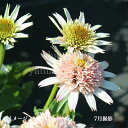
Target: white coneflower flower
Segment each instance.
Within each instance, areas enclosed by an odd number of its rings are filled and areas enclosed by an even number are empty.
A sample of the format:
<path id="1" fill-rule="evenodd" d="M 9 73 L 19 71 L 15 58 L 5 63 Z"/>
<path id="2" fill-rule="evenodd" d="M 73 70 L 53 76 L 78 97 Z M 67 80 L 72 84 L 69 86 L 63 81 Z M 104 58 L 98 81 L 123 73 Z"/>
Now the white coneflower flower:
<path id="1" fill-rule="evenodd" d="M 47 38 L 51 43 L 55 44 L 59 44 L 63 46 L 68 46 L 68 50 L 69 49 L 75 50 L 74 49 L 78 50 L 82 50 L 87 52 L 96 53 L 104 53 L 104 50 L 96 46 L 103 45 L 110 45 L 111 43 L 107 41 L 101 40 L 101 39 L 109 36 L 109 34 L 107 33 L 96 33 L 96 30 L 102 26 L 100 25 L 96 25 L 91 27 L 91 25 L 87 23 L 85 23 L 84 13 L 82 12 L 80 12 L 80 14 L 79 19 L 76 19 L 73 21 L 70 15 L 70 14 L 66 8 L 64 8 L 64 10 L 67 20 L 65 21 L 63 17 L 57 13 L 55 13 L 53 14 L 56 19 L 58 22 L 58 23 L 51 17 L 49 17 L 51 20 L 55 25 L 61 33 L 63 35 L 53 38 Z"/>
<path id="2" fill-rule="evenodd" d="M 50 77 L 41 81 L 39 84 L 40 87 L 42 87 L 58 83 L 58 87 L 60 87 L 56 97 L 58 101 L 62 100 L 65 96 L 69 95 L 68 100 L 69 109 L 75 111 L 76 106 L 78 101 L 79 93 L 82 93 L 85 97 L 87 102 L 91 109 L 95 111 L 97 110 L 95 98 L 94 98 L 93 94 L 105 102 L 109 104 L 113 103 L 113 101 L 109 95 L 101 88 L 104 88 L 110 90 L 117 90 L 121 88 L 119 86 L 104 79 L 104 77 L 116 77 L 113 73 L 105 71 L 103 70 L 105 69 L 109 66 L 107 62 L 106 61 L 100 62 L 97 61 L 88 55 L 86 54 L 82 54 L 81 52 L 75 53 L 67 53 L 62 55 L 61 53 L 57 52 L 60 58 L 57 60 L 47 53 L 43 52 L 42 56 L 45 60 L 52 68 L 45 67 L 39 66 L 35 67 L 35 69 L 39 69 L 39 68 L 53 71 L 56 76 L 54 77 Z"/>
<path id="3" fill-rule="evenodd" d="M 50 112 L 48 110 L 46 111 L 45 112 L 40 114 L 40 115 L 35 117 L 31 117 L 28 121 L 24 121 L 22 125 L 21 124 L 20 128 L 83 128 L 86 126 L 83 124 L 77 124 L 72 120 L 66 117 L 55 117 L 51 116 Z"/>
<path id="4" fill-rule="evenodd" d="M 0 43 L 4 44 L 6 47 L 6 49 L 8 49 L 12 47 L 16 41 L 14 38 L 24 38 L 28 37 L 28 34 L 21 33 L 20 31 L 21 31 L 30 26 L 33 25 L 33 22 L 30 22 L 24 23 L 30 16 L 31 18 L 31 14 L 29 14 L 29 13 L 23 16 L 17 20 L 15 19 L 17 18 L 20 6 L 18 5 L 16 5 L 16 6 L 12 12 L 13 13 L 9 14 L 10 9 L 10 5 L 8 4 L 7 3 L 6 9 L 4 15 L 5 16 L 0 15 Z"/>

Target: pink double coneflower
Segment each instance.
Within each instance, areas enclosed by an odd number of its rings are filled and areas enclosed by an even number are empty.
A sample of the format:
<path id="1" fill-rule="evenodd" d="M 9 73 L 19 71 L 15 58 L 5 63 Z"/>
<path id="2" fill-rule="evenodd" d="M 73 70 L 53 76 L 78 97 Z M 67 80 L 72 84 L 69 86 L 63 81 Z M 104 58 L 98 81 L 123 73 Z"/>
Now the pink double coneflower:
<path id="1" fill-rule="evenodd" d="M 116 75 L 112 73 L 104 70 L 109 66 L 107 62 L 105 61 L 99 62 L 97 61 L 92 57 L 86 54 L 82 54 L 81 52 L 73 53 L 67 53 L 62 55 L 55 47 L 57 53 L 60 59 L 56 59 L 47 53 L 43 51 L 42 56 L 44 59 L 52 68 L 44 67 L 40 66 L 36 66 L 35 69 L 40 69 L 38 68 L 50 70 L 57 76 L 47 78 L 41 81 L 39 84 L 40 87 L 48 86 L 53 84 L 58 83 L 59 90 L 57 93 L 56 98 L 59 102 L 60 101 L 66 96 L 68 96 L 68 104 L 71 111 L 75 111 L 77 103 L 78 103 L 79 93 L 83 94 L 88 104 L 92 111 L 96 111 L 97 110 L 96 103 L 94 95 L 96 96 L 105 102 L 109 104 L 112 104 L 113 102 L 112 98 L 102 89 L 104 88 L 109 90 L 113 90 L 115 91 L 120 89 L 121 88 L 117 85 L 113 83 L 106 80 L 105 79 L 106 77 L 110 78 L 115 76 Z"/>

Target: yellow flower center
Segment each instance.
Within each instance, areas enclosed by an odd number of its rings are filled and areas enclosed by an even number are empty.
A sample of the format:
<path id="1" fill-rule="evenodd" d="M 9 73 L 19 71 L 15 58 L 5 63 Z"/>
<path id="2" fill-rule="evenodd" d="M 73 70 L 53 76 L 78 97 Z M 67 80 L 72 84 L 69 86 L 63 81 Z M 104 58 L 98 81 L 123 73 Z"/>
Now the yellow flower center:
<path id="1" fill-rule="evenodd" d="M 2 40 L 12 37 L 14 32 L 15 32 L 16 27 L 14 22 L 12 20 L 3 18 L 0 18 L 0 40 Z"/>
<path id="2" fill-rule="evenodd" d="M 76 58 L 76 65 L 80 67 L 84 67 L 86 65 L 86 61 L 83 59 L 78 58 L 77 60 Z"/>
<path id="3" fill-rule="evenodd" d="M 93 37 L 94 33 L 95 32 L 90 32 L 89 30 L 79 23 L 76 22 L 72 24 L 67 24 L 64 26 L 63 27 L 63 34 L 65 39 L 67 43 L 68 44 L 73 47 L 80 48 L 78 47 L 85 46 L 93 44 L 91 43 L 96 39 Z"/>

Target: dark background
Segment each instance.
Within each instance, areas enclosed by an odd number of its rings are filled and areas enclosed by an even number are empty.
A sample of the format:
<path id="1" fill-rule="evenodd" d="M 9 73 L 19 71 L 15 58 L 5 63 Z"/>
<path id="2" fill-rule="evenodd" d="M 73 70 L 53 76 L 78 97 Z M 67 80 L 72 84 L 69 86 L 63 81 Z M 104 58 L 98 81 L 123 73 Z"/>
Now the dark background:
<path id="1" fill-rule="evenodd" d="M 63 8 L 66 7 L 72 15 L 72 18 L 78 18 L 80 10 L 84 12 L 86 21 L 87 22 L 93 25 L 99 24 L 104 25 L 97 32 L 103 32 L 110 33 L 111 37 L 105 40 L 113 42 L 112 46 L 105 46 L 104 49 L 106 49 L 106 54 L 96 55 L 96 59 L 102 60 L 106 60 L 109 62 L 110 66 L 108 70 L 117 74 L 117 78 L 112 80 L 113 81 L 121 86 L 122 89 L 121 92 L 113 93 L 108 92 L 114 100 L 114 104 L 110 106 L 97 98 L 96 97 L 98 110 L 97 112 L 92 112 L 88 106 L 83 96 L 80 97 L 79 102 L 77 107 L 77 111 L 82 114 L 82 117 L 78 117 L 75 119 L 79 122 L 87 124 L 88 127 L 101 128 L 128 128 L 128 108 L 127 110 L 128 104 L 128 0 L 34 0 L 0 0 L 0 10 L 3 14 L 7 3 L 11 4 L 11 9 L 13 9 L 17 3 L 21 6 L 20 12 L 18 16 L 20 17 L 28 12 L 32 14 L 32 18 L 27 21 L 33 21 L 34 25 L 22 32 L 30 34 L 29 38 L 25 39 L 18 39 L 18 43 L 15 44 L 15 48 L 10 50 L 6 52 L 5 64 L 10 64 L 16 61 L 31 61 L 33 64 L 33 66 L 38 65 L 46 65 L 45 61 L 41 58 L 40 54 L 42 50 L 49 52 L 54 54 L 53 50 L 50 48 L 51 44 L 44 39 L 47 37 L 55 37 L 61 34 L 60 33 L 49 19 L 48 16 L 52 15 L 52 13 L 57 12 L 63 16 L 64 16 Z M 27 103 L 23 107 L 21 111 L 14 111 L 13 116 L 23 116 L 22 111 L 26 112 L 31 115 L 33 115 L 33 107 L 36 106 L 39 108 L 42 108 L 50 92 L 51 88 L 52 87 L 38 88 L 37 84 L 43 79 L 51 75 L 51 74 L 47 73 L 43 74 L 37 74 L 36 72 L 31 75 L 29 74 L 24 80 L 30 79 L 34 79 L 35 83 L 32 94 Z M 113 121 L 105 121 L 107 122 L 99 121 L 95 121 L 93 116 L 112 116 Z"/>

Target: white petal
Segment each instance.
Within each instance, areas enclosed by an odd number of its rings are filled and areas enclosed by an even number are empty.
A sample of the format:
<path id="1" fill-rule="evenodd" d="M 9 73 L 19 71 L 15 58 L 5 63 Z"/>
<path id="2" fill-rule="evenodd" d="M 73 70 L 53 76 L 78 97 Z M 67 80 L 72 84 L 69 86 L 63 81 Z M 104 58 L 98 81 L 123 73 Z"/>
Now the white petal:
<path id="1" fill-rule="evenodd" d="M 101 27 L 103 25 L 96 25 L 92 27 L 91 26 L 90 30 L 94 31 Z"/>
<path id="2" fill-rule="evenodd" d="M 60 36 L 59 37 L 51 38 L 46 38 L 47 41 L 48 39 L 51 43 L 56 44 L 61 44 L 65 43 L 64 38 Z"/>
<path id="3" fill-rule="evenodd" d="M 80 50 L 77 50 L 76 52 L 79 58 L 82 59 L 83 59 L 83 55 Z"/>
<path id="4" fill-rule="evenodd" d="M 103 77 L 110 77 L 111 78 L 117 76 L 115 74 L 107 71 L 104 71 L 103 73 Z"/>
<path id="5" fill-rule="evenodd" d="M 74 47 L 72 47 L 68 46 L 67 51 L 67 53 L 73 53 L 74 49 Z"/>
<path id="6" fill-rule="evenodd" d="M 97 53 L 104 53 L 104 50 L 96 46 L 89 46 L 86 51 L 92 53 L 96 54 Z"/>
<path id="7" fill-rule="evenodd" d="M 14 46 L 7 44 L 6 45 L 6 50 L 8 50 L 12 48 L 14 48 Z"/>
<path id="8" fill-rule="evenodd" d="M 33 69 L 35 70 L 40 69 L 44 69 L 53 71 L 53 69 L 48 67 L 40 66 L 34 66 Z"/>
<path id="9" fill-rule="evenodd" d="M 64 8 L 64 12 L 66 16 L 67 20 L 68 21 L 72 22 L 72 19 L 70 14 L 68 10 L 66 9 L 68 8 Z"/>
<path id="10" fill-rule="evenodd" d="M 53 45 L 52 47 L 55 52 L 56 52 L 59 57 L 62 56 L 61 52 L 59 50 L 56 46 Z"/>
<path id="11" fill-rule="evenodd" d="M 3 112 L 4 111 L 0 112 L 0 120 L 3 120 L 1 119 L 2 117 Z"/>
<path id="12" fill-rule="evenodd" d="M 57 13 L 52 14 L 54 15 L 54 16 L 57 20 L 61 26 L 65 24 L 66 24 L 66 22 L 62 16 Z"/>
<path id="13" fill-rule="evenodd" d="M 10 124 L 12 120 L 11 119 L 10 117 L 6 116 L 1 120 L 4 122 L 8 124 Z"/>
<path id="14" fill-rule="evenodd" d="M 44 50 L 42 55 L 41 53 L 41 55 L 47 63 L 48 64 L 52 67 L 54 67 L 56 60 L 56 59 L 46 52 Z"/>
<path id="15" fill-rule="evenodd" d="M 48 78 L 47 78 L 41 81 L 38 85 L 38 86 L 43 87 L 51 85 L 57 83 L 59 83 L 59 80 L 55 77 L 50 77 Z"/>
<path id="16" fill-rule="evenodd" d="M 101 61 L 103 62 L 99 62 L 101 67 L 103 70 L 107 68 L 109 65 L 107 62 L 108 61 Z"/>
<path id="17" fill-rule="evenodd" d="M 26 14 L 20 18 L 16 21 L 16 25 L 17 23 L 19 27 L 22 23 L 23 23 L 29 18 L 32 16 L 32 15 L 28 13 L 29 14 Z"/>
<path id="18" fill-rule="evenodd" d="M 9 72 L 9 71 L 6 67 L 6 66 L 2 64 L 2 66 L 0 70 L 4 71 L 5 72 Z"/>
<path id="19" fill-rule="evenodd" d="M 27 22 L 29 23 L 25 23 L 20 26 L 19 31 L 26 29 L 28 27 L 32 26 L 33 24 L 33 22 Z"/>
<path id="20" fill-rule="evenodd" d="M 91 53 L 88 53 L 89 57 L 90 55 L 92 59 L 93 58 L 94 60 L 95 54 Z"/>
<path id="21" fill-rule="evenodd" d="M 82 12 L 80 12 L 79 21 L 80 22 L 84 24 L 85 24 L 85 20 L 84 13 Z"/>
<path id="22" fill-rule="evenodd" d="M 84 124 L 80 123 L 75 125 L 77 125 L 77 128 L 85 128 L 87 126 Z"/>
<path id="23" fill-rule="evenodd" d="M 49 17 L 50 19 L 53 23 L 58 29 L 61 33 L 63 33 L 62 29 L 61 29 L 54 19 L 50 16 Z"/>
<path id="24" fill-rule="evenodd" d="M 108 33 L 96 33 L 95 37 L 98 38 L 102 38 L 109 37 L 111 35 Z"/>
<path id="25" fill-rule="evenodd" d="M 14 43 L 17 42 L 14 38 L 10 38 L 9 41 Z"/>
<path id="26" fill-rule="evenodd" d="M 76 90 L 77 91 L 72 91 L 69 96 L 68 99 L 68 104 L 70 111 L 74 111 L 75 113 L 76 106 L 78 102 L 79 94 L 80 93 Z"/>
<path id="27" fill-rule="evenodd" d="M 111 82 L 104 80 L 101 86 L 101 87 L 105 88 L 109 90 L 117 91 L 120 90 L 120 87 L 117 85 Z"/>
<path id="28" fill-rule="evenodd" d="M 9 14 L 10 6 L 10 4 L 7 4 L 6 9 L 4 14 L 4 18 L 8 18 Z"/>
<path id="29" fill-rule="evenodd" d="M 113 102 L 112 98 L 103 90 L 99 88 L 95 90 L 94 93 L 96 96 L 105 102 L 109 104 L 112 104 Z"/>
<path id="30" fill-rule="evenodd" d="M 10 16 L 11 19 L 15 21 L 15 20 L 17 17 L 19 12 L 20 6 L 18 5 L 17 4 Z"/>
<path id="31" fill-rule="evenodd" d="M 65 86 L 63 85 L 59 90 L 56 97 L 57 100 L 60 101 L 71 92 L 71 88 L 67 86 Z"/>
<path id="32" fill-rule="evenodd" d="M 10 128 L 19 128 L 21 127 L 17 125 L 14 125 L 10 126 Z"/>
<path id="33" fill-rule="evenodd" d="M 96 103 L 95 98 L 92 93 L 89 93 L 84 95 L 88 104 L 92 111 L 97 111 Z"/>
<path id="34" fill-rule="evenodd" d="M 16 33 L 15 36 L 15 38 L 27 38 L 28 36 L 28 34 L 20 33 Z"/>
<path id="35" fill-rule="evenodd" d="M 111 45 L 111 42 L 100 40 L 96 40 L 94 43 L 94 45 L 100 45 L 98 46 L 103 45 Z"/>

